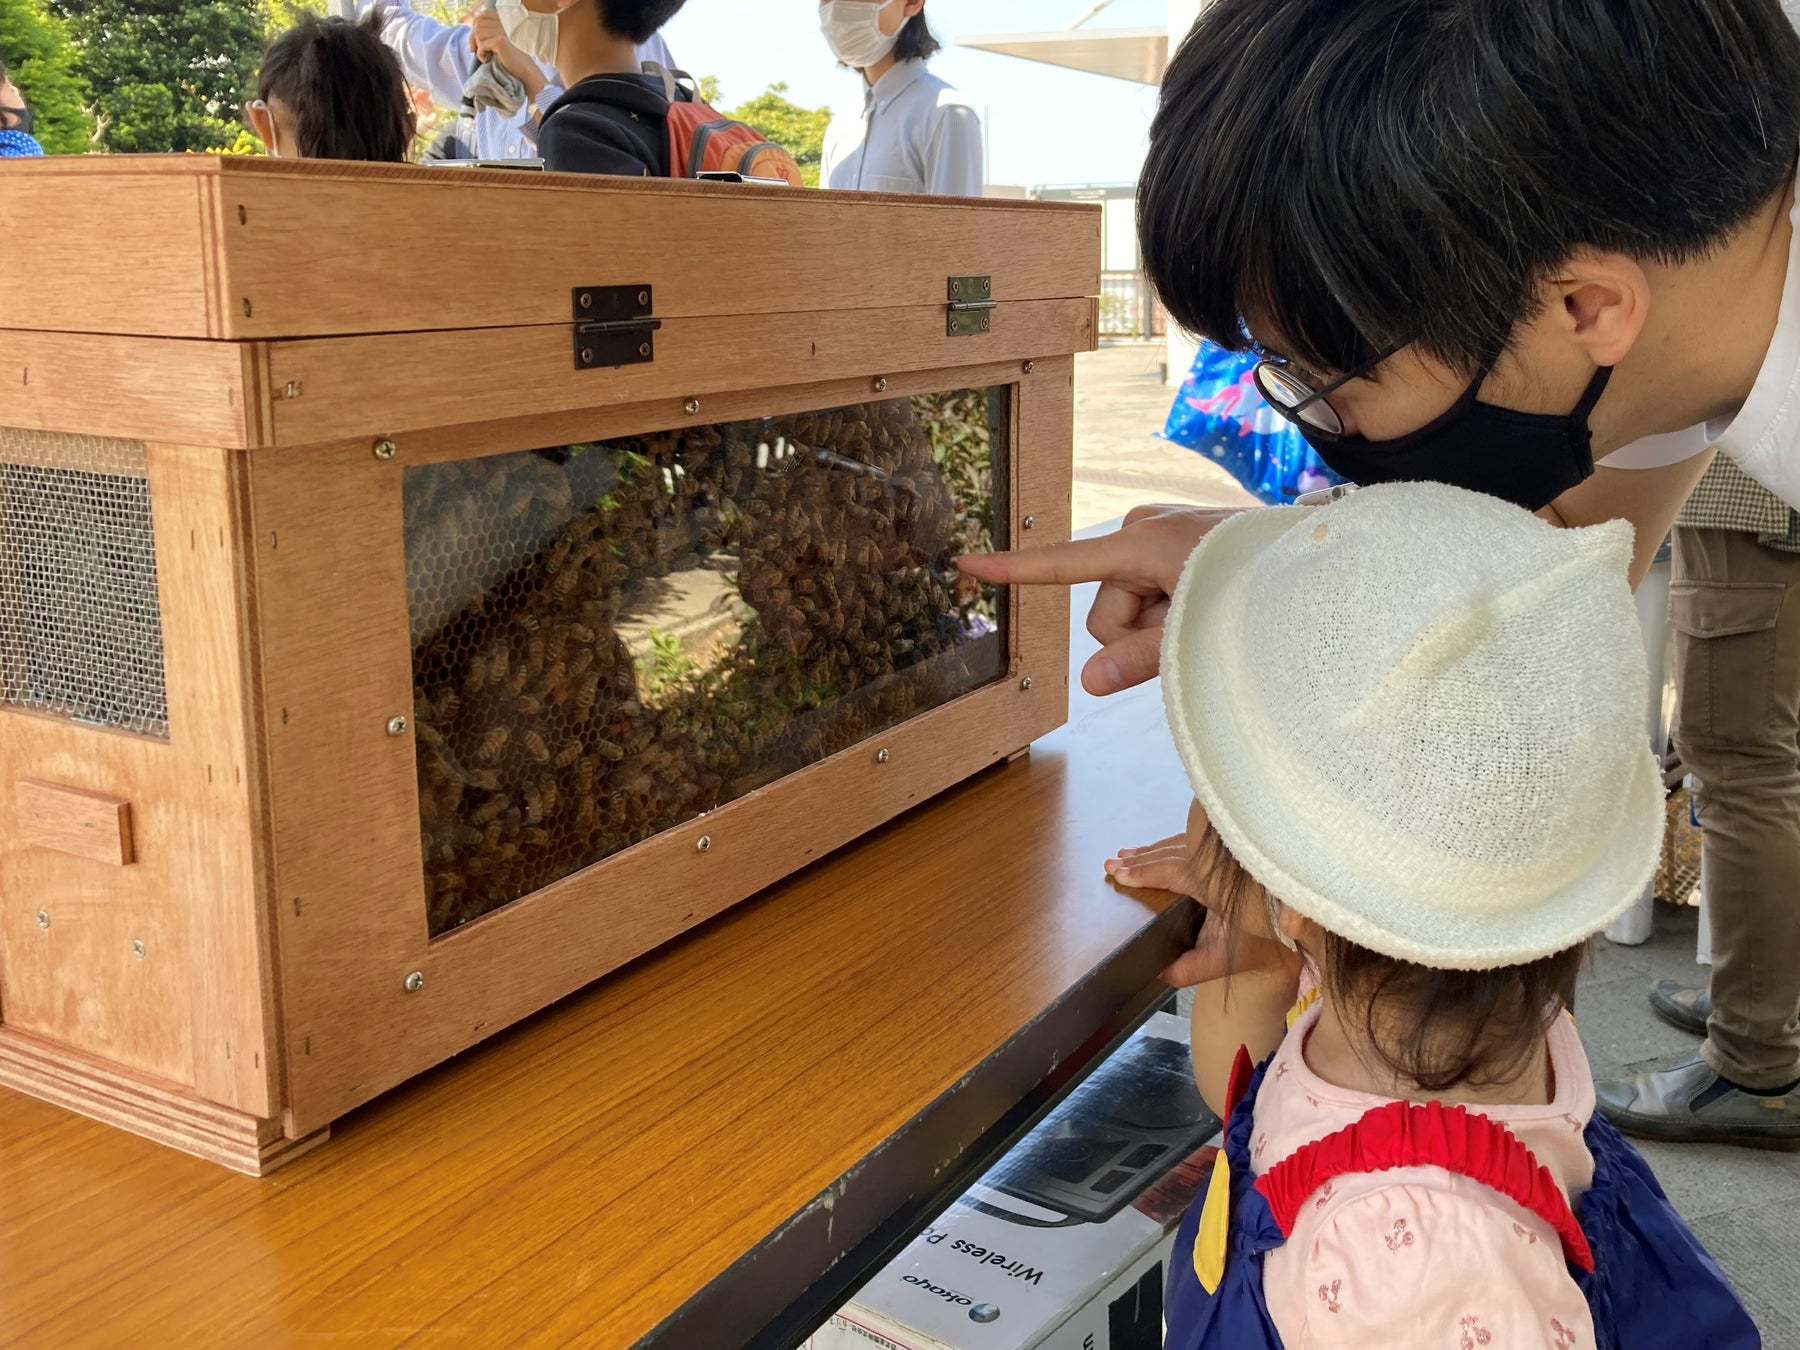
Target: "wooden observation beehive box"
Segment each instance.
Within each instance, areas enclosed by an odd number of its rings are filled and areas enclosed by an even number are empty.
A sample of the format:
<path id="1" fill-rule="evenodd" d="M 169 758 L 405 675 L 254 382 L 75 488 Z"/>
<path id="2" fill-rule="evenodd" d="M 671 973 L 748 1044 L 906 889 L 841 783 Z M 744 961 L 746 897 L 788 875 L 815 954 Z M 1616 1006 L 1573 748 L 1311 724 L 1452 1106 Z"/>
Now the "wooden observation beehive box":
<path id="1" fill-rule="evenodd" d="M 0 1081 L 247 1172 L 260 1172 L 324 1137 L 333 1118 L 659 944 L 1043 735 L 1066 714 L 1066 595 L 985 590 L 949 565 L 959 551 L 1054 542 L 1069 533 L 1072 355 L 1095 342 L 1100 220 L 1094 208 L 192 156 L 51 160 L 0 167 L 0 417 Z"/>

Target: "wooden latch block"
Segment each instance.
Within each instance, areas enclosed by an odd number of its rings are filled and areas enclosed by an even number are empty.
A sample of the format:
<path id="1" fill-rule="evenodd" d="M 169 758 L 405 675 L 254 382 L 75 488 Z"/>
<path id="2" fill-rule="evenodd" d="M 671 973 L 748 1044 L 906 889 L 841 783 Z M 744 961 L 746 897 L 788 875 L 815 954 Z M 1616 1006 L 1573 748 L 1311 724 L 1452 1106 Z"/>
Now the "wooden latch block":
<path id="1" fill-rule="evenodd" d="M 129 801 L 120 798 L 32 780 L 21 780 L 17 785 L 17 823 L 23 840 L 27 843 L 114 865 L 127 865 L 134 861 Z"/>

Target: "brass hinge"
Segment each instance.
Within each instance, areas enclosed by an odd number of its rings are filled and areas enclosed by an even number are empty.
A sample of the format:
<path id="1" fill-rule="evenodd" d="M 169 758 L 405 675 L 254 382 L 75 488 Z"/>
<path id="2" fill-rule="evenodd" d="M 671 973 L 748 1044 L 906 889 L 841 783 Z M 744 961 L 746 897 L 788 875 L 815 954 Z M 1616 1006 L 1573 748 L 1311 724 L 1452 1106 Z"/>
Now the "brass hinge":
<path id="1" fill-rule="evenodd" d="M 642 285 L 575 287 L 572 292 L 574 362 L 577 370 L 618 367 L 654 362 L 654 332 L 662 326 L 661 320 L 652 317 L 653 291 L 649 284 Z"/>
<path id="2" fill-rule="evenodd" d="M 947 336 L 958 337 L 989 332 L 996 303 L 992 298 L 992 279 L 990 275 L 966 275 L 949 277 L 947 285 L 948 297 Z"/>

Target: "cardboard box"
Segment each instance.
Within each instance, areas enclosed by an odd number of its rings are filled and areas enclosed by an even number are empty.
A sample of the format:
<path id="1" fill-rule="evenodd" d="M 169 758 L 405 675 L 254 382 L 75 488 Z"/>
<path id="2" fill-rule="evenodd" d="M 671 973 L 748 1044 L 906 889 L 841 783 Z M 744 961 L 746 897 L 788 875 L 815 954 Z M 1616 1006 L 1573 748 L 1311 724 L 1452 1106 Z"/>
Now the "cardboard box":
<path id="1" fill-rule="evenodd" d="M 810 1342 L 811 1350 L 1157 1350 L 1163 1344 L 1162 1297 L 1174 1229 L 1211 1169 L 1220 1122 L 1203 1105 L 1191 1077 L 1186 1020 L 1160 1012 L 838 1313 Z"/>

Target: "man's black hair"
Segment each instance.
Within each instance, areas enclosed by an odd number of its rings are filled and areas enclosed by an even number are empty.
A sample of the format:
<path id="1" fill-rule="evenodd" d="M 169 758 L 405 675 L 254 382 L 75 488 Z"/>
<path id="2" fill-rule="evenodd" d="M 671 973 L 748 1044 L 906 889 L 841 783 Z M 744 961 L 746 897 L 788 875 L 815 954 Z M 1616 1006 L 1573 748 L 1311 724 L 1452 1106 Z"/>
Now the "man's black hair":
<path id="1" fill-rule="evenodd" d="M 894 50 L 897 61 L 922 60 L 927 59 L 941 49 L 941 44 L 929 28 L 924 10 L 909 17 L 901 29 Z"/>
<path id="2" fill-rule="evenodd" d="M 1389 347 L 1411 342 L 1467 374 L 1497 357 L 1515 326 L 1534 315 L 1535 288 L 1582 244 L 1669 264 L 1691 261 L 1711 251 L 1785 187 L 1800 151 L 1800 40 L 1777 0 L 1216 0 L 1196 24 L 1167 73 L 1139 189 L 1140 233 L 1149 277 L 1177 322 L 1235 351 L 1248 345 L 1241 324 L 1319 374 L 1350 370 Z"/>
<path id="3" fill-rule="evenodd" d="M 608 33 L 640 45 L 648 41 L 682 8 L 687 0 L 596 0 L 601 25 Z"/>
<path id="4" fill-rule="evenodd" d="M 358 21 L 309 16 L 273 40 L 266 49 L 258 78 L 258 98 L 279 101 L 294 117 L 297 143 L 292 152 L 306 158 L 403 162 L 409 157 L 416 122 L 396 54 L 381 41 L 382 11 L 377 7 Z"/>

